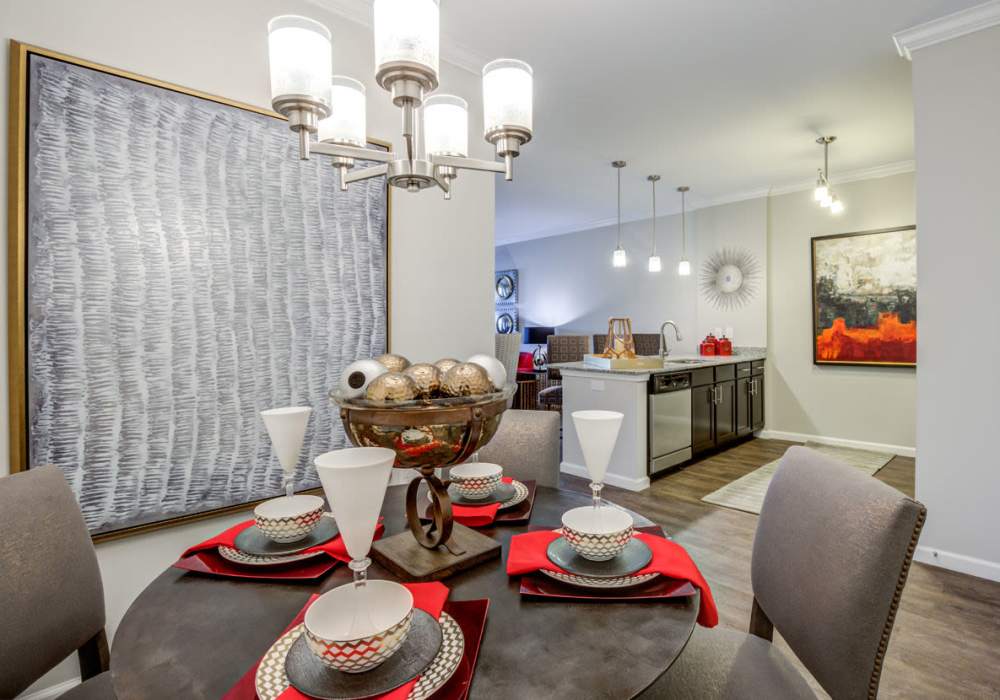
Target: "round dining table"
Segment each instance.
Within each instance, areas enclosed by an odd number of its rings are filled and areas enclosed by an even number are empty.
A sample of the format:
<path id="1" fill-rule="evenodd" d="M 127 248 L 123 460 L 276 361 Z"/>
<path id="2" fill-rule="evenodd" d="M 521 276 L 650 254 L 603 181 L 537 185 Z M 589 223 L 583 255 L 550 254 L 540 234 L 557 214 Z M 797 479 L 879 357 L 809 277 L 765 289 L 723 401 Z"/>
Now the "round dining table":
<path id="1" fill-rule="evenodd" d="M 471 698 L 630 698 L 645 689 L 670 667 L 686 645 L 694 627 L 699 605 L 698 596 L 661 601 L 587 602 L 522 598 L 517 577 L 508 577 L 504 566 L 511 536 L 537 525 L 559 527 L 562 512 L 591 502 L 588 495 L 538 486 L 530 524 L 478 529 L 503 544 L 502 557 L 482 563 L 445 579 L 452 600 L 490 599 L 490 606 L 470 692 Z M 351 581 L 348 566 L 339 566 L 318 581 L 293 583 L 213 577 L 169 567 L 144 590 L 128 609 L 115 635 L 110 665 L 118 698 L 201 698 L 217 700 L 261 658 L 311 596 Z M 404 486 L 389 487 L 383 507 L 386 535 L 404 530 Z M 375 563 L 369 571 L 372 578 L 396 578 Z M 641 515 L 633 514 L 639 527 L 653 524 Z"/>

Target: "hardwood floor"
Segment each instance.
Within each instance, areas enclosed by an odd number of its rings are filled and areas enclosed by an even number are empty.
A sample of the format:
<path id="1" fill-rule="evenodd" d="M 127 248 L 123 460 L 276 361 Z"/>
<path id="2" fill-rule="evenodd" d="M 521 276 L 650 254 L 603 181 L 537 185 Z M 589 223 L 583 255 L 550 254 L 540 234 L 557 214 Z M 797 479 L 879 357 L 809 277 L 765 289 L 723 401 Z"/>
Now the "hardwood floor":
<path id="1" fill-rule="evenodd" d="M 880 698 L 1000 698 L 1000 584 L 914 562 L 906 584 L 886 658 L 880 686 Z M 720 615 L 720 624 L 745 631 L 748 626 L 752 596 L 750 581 L 750 555 L 758 516 L 705 503 L 699 499 L 729 482 L 781 456 L 792 442 L 755 439 L 655 480 L 648 491 L 638 493 L 607 487 L 605 497 L 639 512 L 662 525 L 673 537 L 687 548 L 712 587 Z M 914 492 L 914 459 L 897 457 L 875 476 L 912 497 Z M 563 474 L 562 487 L 589 493 L 586 481 Z M 777 643 L 808 678 L 808 673 L 776 634 Z M 815 691 L 825 696 L 819 686 L 810 678 Z"/>

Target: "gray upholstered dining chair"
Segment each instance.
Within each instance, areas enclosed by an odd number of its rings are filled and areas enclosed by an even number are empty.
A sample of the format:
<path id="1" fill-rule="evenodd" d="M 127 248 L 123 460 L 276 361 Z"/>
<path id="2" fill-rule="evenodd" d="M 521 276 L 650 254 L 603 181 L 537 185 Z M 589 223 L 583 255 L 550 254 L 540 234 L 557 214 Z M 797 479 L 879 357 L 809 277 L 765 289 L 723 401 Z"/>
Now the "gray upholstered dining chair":
<path id="1" fill-rule="evenodd" d="M 559 442 L 560 416 L 554 412 L 521 410 L 508 410 L 503 414 L 498 432 L 487 445 L 479 450 L 479 460 L 503 465 L 505 474 L 521 480 L 532 479 L 540 486 L 558 487 L 560 468 L 560 446 Z"/>
<path id="2" fill-rule="evenodd" d="M 0 634 L 0 698 L 13 698 L 74 651 L 78 654 L 82 683 L 61 696 L 64 700 L 94 700 L 114 697 L 109 668 L 109 654 L 105 629 L 105 607 L 102 581 L 95 551 L 75 498 L 59 468 L 46 466 L 0 478 L 0 598 L 5 606 Z"/>
<path id="3" fill-rule="evenodd" d="M 642 697 L 647 698 L 816 698 L 808 683 L 771 642 L 775 628 L 824 690 L 836 700 L 876 698 L 885 653 L 926 511 L 925 506 L 870 476 L 805 447 L 791 447 L 778 466 L 764 500 L 753 545 L 751 579 L 754 598 L 748 634 L 720 628 L 697 630 L 676 662 Z"/>

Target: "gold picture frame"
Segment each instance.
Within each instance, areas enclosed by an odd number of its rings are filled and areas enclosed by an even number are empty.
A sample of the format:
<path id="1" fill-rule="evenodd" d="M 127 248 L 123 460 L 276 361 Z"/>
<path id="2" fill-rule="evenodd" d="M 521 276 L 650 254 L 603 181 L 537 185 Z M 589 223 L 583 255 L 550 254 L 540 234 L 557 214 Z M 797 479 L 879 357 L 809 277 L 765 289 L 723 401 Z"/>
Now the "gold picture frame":
<path id="1" fill-rule="evenodd" d="M 239 109 L 282 120 L 282 116 L 270 110 L 54 51 L 11 39 L 9 47 L 8 174 L 8 289 L 8 357 L 9 461 L 11 474 L 29 469 L 27 373 L 27 187 L 28 67 L 30 55 L 36 55 Z M 109 532 L 94 534 L 93 541 L 99 542 L 250 509 L 259 503 L 262 499 L 209 510 L 185 514 L 153 522 L 129 526 Z M 391 350 L 392 253 L 392 187 L 386 187 L 386 258 L 385 262 L 386 348 Z M 390 150 L 393 145 L 385 140 L 368 138 L 370 144 Z"/>

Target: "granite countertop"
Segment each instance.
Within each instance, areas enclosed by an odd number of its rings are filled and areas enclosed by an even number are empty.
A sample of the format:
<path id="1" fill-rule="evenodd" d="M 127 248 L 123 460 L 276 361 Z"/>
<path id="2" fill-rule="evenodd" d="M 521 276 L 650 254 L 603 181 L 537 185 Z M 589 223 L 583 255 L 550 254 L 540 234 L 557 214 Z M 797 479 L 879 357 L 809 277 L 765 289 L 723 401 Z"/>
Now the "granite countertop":
<path id="1" fill-rule="evenodd" d="M 744 347 L 736 347 L 732 356 L 707 356 L 684 354 L 672 354 L 667 356 L 663 369 L 638 368 L 634 369 L 607 369 L 586 364 L 582 361 L 552 364 L 548 366 L 562 371 L 571 370 L 604 374 L 616 374 L 632 376 L 675 373 L 694 370 L 699 368 L 753 361 L 766 360 L 766 348 Z M 677 362 L 679 360 L 697 360 L 697 363 Z"/>

